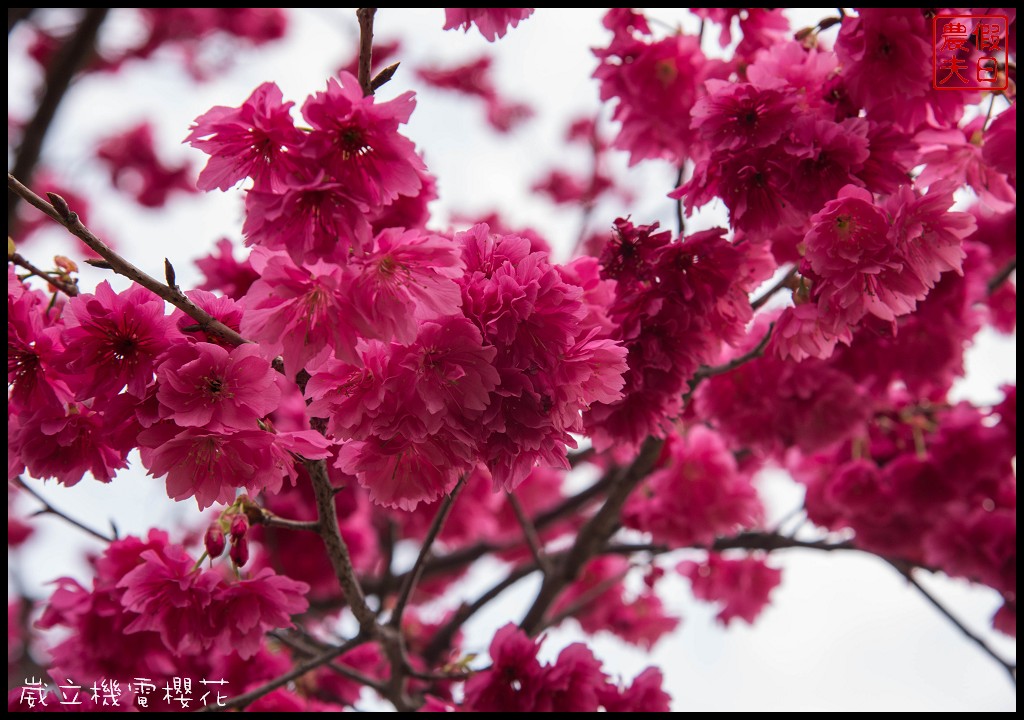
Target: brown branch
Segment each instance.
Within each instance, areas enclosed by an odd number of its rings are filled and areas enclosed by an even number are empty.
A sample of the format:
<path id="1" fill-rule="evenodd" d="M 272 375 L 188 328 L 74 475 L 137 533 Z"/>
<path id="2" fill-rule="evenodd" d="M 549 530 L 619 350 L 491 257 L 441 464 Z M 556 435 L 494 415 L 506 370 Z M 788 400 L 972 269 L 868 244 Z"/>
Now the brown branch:
<path id="1" fill-rule="evenodd" d="M 248 342 L 239 334 L 213 317 L 197 306 L 178 289 L 170 287 L 144 272 L 123 258 L 85 227 L 76 214 L 59 195 L 48 193 L 51 202 L 47 202 L 24 185 L 13 175 L 9 173 L 8 180 L 9 189 L 64 227 L 105 260 L 114 272 L 144 287 L 184 312 L 196 321 L 205 332 L 216 335 L 235 346 Z"/>
<path id="2" fill-rule="evenodd" d="M 422 654 L 423 659 L 427 662 L 428 666 L 437 664 L 442 654 L 450 647 L 453 639 L 460 629 L 471 617 L 513 585 L 539 569 L 536 565 L 530 564 L 515 568 L 504 578 L 471 603 L 463 603 L 448 622 L 435 632 Z"/>
<path id="3" fill-rule="evenodd" d="M 538 567 L 547 575 L 551 570 L 550 561 L 543 548 L 543 544 L 536 528 L 525 512 L 521 504 L 512 491 L 506 491 L 506 496 L 521 527 L 525 541 Z"/>
<path id="4" fill-rule="evenodd" d="M 65 280 L 52 271 L 48 272 L 37 267 L 19 253 L 14 253 L 9 256 L 9 261 L 15 265 L 26 270 L 33 276 L 39 277 L 49 283 L 52 287 L 70 297 L 78 296 L 79 292 L 76 284 Z"/>
<path id="5" fill-rule="evenodd" d="M 648 436 L 635 460 L 625 471 L 618 473 L 612 482 L 606 500 L 598 512 L 581 528 L 574 544 L 561 559 L 554 572 L 546 575 L 538 594 L 520 625 L 522 629 L 530 635 L 536 635 L 544 626 L 544 615 L 567 584 L 573 581 L 587 561 L 601 549 L 617 528 L 621 509 L 629 495 L 642 479 L 650 473 L 661 452 L 664 440 Z"/>
<path id="6" fill-rule="evenodd" d="M 912 568 L 905 564 L 897 561 L 887 560 L 890 565 L 898 572 L 934 607 L 945 617 L 968 639 L 978 646 L 990 657 L 1003 667 L 1010 676 L 1011 680 L 1016 684 L 1016 665 L 1003 658 L 980 637 L 967 628 L 959 619 L 936 598 L 913 577 Z"/>
<path id="7" fill-rule="evenodd" d="M 319 522 L 315 521 L 301 521 L 283 518 L 274 514 L 266 509 L 263 509 L 260 516 L 260 524 L 269 527 L 301 531 L 319 532 L 320 526 Z"/>
<path id="8" fill-rule="evenodd" d="M 268 682 L 243 694 L 226 701 L 223 705 L 211 705 L 201 708 L 196 712 L 219 712 L 244 707 L 267 694 L 330 662 L 335 658 L 346 653 L 364 643 L 368 640 L 362 635 L 358 635 L 352 639 L 337 647 L 332 648 L 296 666 L 291 670 Z"/>
<path id="9" fill-rule="evenodd" d="M 355 572 L 347 546 L 340 533 L 333 490 L 328 477 L 325 461 L 321 460 L 314 461 L 306 460 L 305 464 L 313 486 L 318 513 L 318 530 L 326 550 L 333 569 L 345 596 L 347 602 L 358 622 L 363 635 L 374 637 L 377 633 L 376 616 L 366 603 L 365 597 Z"/>
<path id="10" fill-rule="evenodd" d="M 699 368 L 689 382 L 689 389 L 684 396 L 684 402 L 688 402 L 699 385 L 705 379 L 730 372 L 748 362 L 762 356 L 771 338 L 775 323 L 771 322 L 765 334 L 755 347 L 746 353 L 718 366 L 703 366 Z"/>
<path id="11" fill-rule="evenodd" d="M 676 200 L 675 207 L 676 218 L 678 234 L 680 238 L 684 235 L 685 229 L 685 222 L 682 197 Z M 686 167 L 685 161 L 683 161 L 678 170 L 676 181 L 676 188 L 682 186 Z M 701 27 L 703 31 L 703 20 Z"/>
<path id="12" fill-rule="evenodd" d="M 61 518 L 68 523 L 76 527 L 103 542 L 110 543 L 115 539 L 91 528 L 54 507 L 42 496 L 24 481 L 21 476 L 17 476 L 14 481 L 17 485 L 41 503 L 45 507 L 36 514 L 50 514 Z"/>
<path id="13" fill-rule="evenodd" d="M 394 628 L 399 628 L 405 608 L 424 570 L 425 563 L 432 547 L 446 520 L 458 496 L 466 483 L 466 475 L 463 474 L 450 494 L 443 499 L 423 542 L 412 570 L 406 574 L 396 604 L 389 621 L 389 625 Z"/>
<path id="14" fill-rule="evenodd" d="M 30 183 L 40 157 L 45 138 L 60 105 L 75 75 L 85 63 L 93 51 L 98 32 L 110 9 L 106 8 L 88 8 L 76 29 L 56 53 L 47 69 L 45 87 L 34 115 L 25 126 L 16 155 L 12 173 Z M 8 235 L 15 235 L 18 195 L 9 192 L 8 205 Z"/>
<path id="15" fill-rule="evenodd" d="M 325 667 L 335 673 L 371 688 L 379 693 L 383 692 L 383 684 L 375 679 L 367 676 L 346 665 L 336 662 L 327 662 Z M 296 651 L 308 657 L 314 657 L 325 651 L 324 647 L 316 648 L 300 639 L 291 637 L 287 633 L 280 631 L 271 631 L 269 635 Z"/>
<path id="16" fill-rule="evenodd" d="M 789 270 L 780 280 L 759 297 L 751 302 L 751 308 L 756 311 L 764 305 L 779 291 L 789 286 L 789 284 L 796 275 L 797 271 L 797 267 L 793 265 Z"/>
<path id="17" fill-rule="evenodd" d="M 358 80 L 365 96 L 373 95 L 374 91 L 373 81 L 371 77 L 372 59 L 373 25 L 376 8 L 358 8 L 356 12 L 360 31 L 358 63 Z"/>
<path id="18" fill-rule="evenodd" d="M 1016 257 L 1014 256 L 1011 260 L 1006 263 L 989 281 L 987 285 L 988 294 L 991 294 L 1016 271 Z"/>

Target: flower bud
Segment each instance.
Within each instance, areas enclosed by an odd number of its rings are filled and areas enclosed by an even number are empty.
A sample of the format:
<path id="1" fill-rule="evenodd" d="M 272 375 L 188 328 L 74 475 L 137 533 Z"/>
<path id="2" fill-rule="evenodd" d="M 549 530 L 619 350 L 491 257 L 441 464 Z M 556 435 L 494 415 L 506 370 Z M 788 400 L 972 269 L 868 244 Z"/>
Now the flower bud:
<path id="1" fill-rule="evenodd" d="M 244 537 L 249 527 L 248 517 L 241 513 L 232 517 L 230 528 L 230 534 L 232 539 L 236 541 Z"/>
<path id="2" fill-rule="evenodd" d="M 236 567 L 241 567 L 245 565 L 249 558 L 249 552 L 247 539 L 243 536 L 232 541 L 231 548 L 229 554 L 230 558 Z"/>
<path id="3" fill-rule="evenodd" d="M 226 542 L 224 534 L 219 522 L 214 521 L 208 528 L 205 534 L 204 539 L 205 548 L 208 555 L 211 559 L 219 557 L 223 552 L 226 546 Z"/>

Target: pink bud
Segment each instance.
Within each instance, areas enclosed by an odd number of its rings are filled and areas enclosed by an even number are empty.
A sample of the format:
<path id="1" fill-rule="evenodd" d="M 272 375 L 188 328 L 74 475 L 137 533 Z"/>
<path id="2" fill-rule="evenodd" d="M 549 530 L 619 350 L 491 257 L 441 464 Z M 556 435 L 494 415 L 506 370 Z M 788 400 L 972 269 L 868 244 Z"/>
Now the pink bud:
<path id="1" fill-rule="evenodd" d="M 244 536 L 233 540 L 231 546 L 229 556 L 236 567 L 241 567 L 245 565 L 249 558 L 248 542 Z"/>
<path id="2" fill-rule="evenodd" d="M 249 523 L 247 517 L 243 514 L 238 514 L 232 517 L 230 528 L 230 534 L 233 540 L 238 540 L 244 537 L 249 527 Z"/>
<path id="3" fill-rule="evenodd" d="M 220 526 L 219 522 L 215 522 L 210 525 L 205 534 L 204 541 L 206 551 L 210 558 L 217 558 L 222 554 L 225 548 L 226 544 L 224 533 Z"/>

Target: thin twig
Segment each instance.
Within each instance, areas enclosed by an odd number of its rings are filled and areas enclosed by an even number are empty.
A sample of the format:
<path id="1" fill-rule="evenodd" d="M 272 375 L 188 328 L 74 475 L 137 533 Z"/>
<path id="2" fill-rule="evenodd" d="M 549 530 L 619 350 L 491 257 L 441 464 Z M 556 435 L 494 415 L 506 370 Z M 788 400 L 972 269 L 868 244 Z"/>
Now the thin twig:
<path id="1" fill-rule="evenodd" d="M 539 569 L 536 565 L 530 564 L 515 568 L 504 578 L 471 603 L 461 605 L 450 620 L 443 626 L 437 630 L 424 650 L 422 656 L 429 666 L 437 663 L 441 656 L 450 646 L 454 637 L 465 623 L 480 610 L 499 596 L 506 590 Z"/>
<path id="2" fill-rule="evenodd" d="M 676 207 L 675 207 L 678 235 L 682 237 L 685 231 L 685 222 L 682 196 L 676 200 Z M 678 170 L 675 187 L 677 188 L 682 186 L 686 167 L 685 161 L 683 161 Z M 703 20 L 701 28 L 703 29 Z"/>
<path id="3" fill-rule="evenodd" d="M 388 625 L 394 628 L 399 628 L 405 608 L 423 572 L 425 563 L 430 551 L 448 516 L 457 497 L 466 483 L 466 476 L 464 473 L 450 494 L 443 499 L 423 542 L 412 570 L 406 575 Z"/>
<path id="4" fill-rule="evenodd" d="M 775 323 L 771 322 L 762 338 L 755 347 L 746 353 L 718 366 L 704 366 L 698 369 L 689 383 L 690 387 L 684 397 L 684 401 L 689 401 L 699 384 L 705 379 L 730 372 L 747 363 L 762 356 L 771 338 Z"/>
<path id="5" fill-rule="evenodd" d="M 315 656 L 309 660 L 296 666 L 291 670 L 266 683 L 243 694 L 226 701 L 223 705 L 209 705 L 198 710 L 200 712 L 219 712 L 244 707 L 267 694 L 330 662 L 335 658 L 366 642 L 367 638 L 360 634 L 341 645 Z"/>
<path id="6" fill-rule="evenodd" d="M 51 218 L 81 240 L 108 263 L 113 271 L 144 287 L 186 313 L 198 323 L 205 332 L 218 336 L 234 346 L 249 342 L 236 332 L 197 306 L 179 290 L 168 286 L 144 272 L 116 253 L 86 227 L 60 196 L 49 192 L 51 202 L 47 202 L 24 185 L 13 175 L 9 173 L 8 178 L 9 189 Z"/>
<path id="7" fill-rule="evenodd" d="M 284 518 L 276 515 L 267 510 L 263 509 L 260 518 L 260 524 L 270 527 L 292 530 L 318 532 L 321 524 L 317 521 L 301 521 Z"/>
<path id="8" fill-rule="evenodd" d="M 75 283 L 66 281 L 60 277 L 56 277 L 57 273 L 45 271 L 37 267 L 19 253 L 14 253 L 9 256 L 9 261 L 15 265 L 29 271 L 30 274 L 44 280 L 56 289 L 72 298 L 80 293 Z"/>
<path id="9" fill-rule="evenodd" d="M 360 33 L 358 63 L 358 81 L 365 97 L 374 94 L 373 80 L 371 76 L 372 62 L 373 25 L 376 8 L 358 8 L 356 13 L 359 25 Z"/>
<path id="10" fill-rule="evenodd" d="M 530 519 L 526 514 L 521 504 L 512 491 L 506 491 L 506 496 L 523 531 L 524 538 L 538 566 L 546 574 L 551 571 L 550 561 L 544 551 L 542 542 L 537 530 Z"/>
<path id="11" fill-rule="evenodd" d="M 989 281 L 987 286 L 988 294 L 991 294 L 1016 271 L 1016 255 L 1011 260 L 1006 263 Z"/>
<path id="12" fill-rule="evenodd" d="M 582 593 L 575 601 L 545 621 L 544 629 L 556 627 L 570 617 L 574 617 L 623 580 L 629 572 L 628 569 L 612 577 L 606 579 Z"/>
<path id="13" fill-rule="evenodd" d="M 107 536 L 100 532 L 91 528 L 54 507 L 43 497 L 23 480 L 22 476 L 17 476 L 14 481 L 34 498 L 43 504 L 44 508 L 40 513 L 51 514 L 61 518 L 67 522 L 92 536 L 97 539 L 107 543 L 112 543 L 115 538 Z"/>
<path id="14" fill-rule="evenodd" d="M 751 308 L 756 311 L 764 305 L 779 291 L 787 287 L 796 274 L 797 270 L 796 266 L 792 266 L 783 277 L 763 294 L 751 302 Z"/>
<path id="15" fill-rule="evenodd" d="M 57 51 L 47 68 L 44 91 L 34 114 L 24 128 L 13 166 L 12 174 L 30 183 L 40 157 L 45 138 L 60 105 L 75 75 L 83 66 L 93 52 L 96 38 L 110 8 L 89 8 L 72 34 Z M 8 204 L 8 235 L 15 235 L 18 195 L 9 193 Z"/>
<path id="16" fill-rule="evenodd" d="M 321 460 L 312 461 L 307 460 L 305 464 L 313 486 L 318 513 L 318 531 L 323 542 L 333 569 L 345 596 L 347 602 L 359 624 L 362 634 L 372 637 L 376 635 L 377 628 L 376 615 L 367 605 L 363 591 L 357 578 L 347 546 L 340 533 L 333 490 L 328 477 L 325 461 Z"/>
<path id="17" fill-rule="evenodd" d="M 969 629 L 948 609 L 913 577 L 912 569 L 901 563 L 887 560 L 892 567 L 898 572 L 934 607 L 944 616 L 967 638 L 976 644 L 988 655 L 1004 668 L 1010 676 L 1012 681 L 1016 684 L 1016 665 L 1003 658 L 987 644 L 984 640 Z"/>
<path id="18" fill-rule="evenodd" d="M 375 679 L 367 676 L 346 665 L 336 662 L 328 662 L 324 666 L 333 672 L 379 692 L 383 692 L 383 684 Z M 303 641 L 292 637 L 282 631 L 271 631 L 269 635 L 305 656 L 315 657 L 320 653 L 324 652 L 324 648 L 315 648 Z"/>

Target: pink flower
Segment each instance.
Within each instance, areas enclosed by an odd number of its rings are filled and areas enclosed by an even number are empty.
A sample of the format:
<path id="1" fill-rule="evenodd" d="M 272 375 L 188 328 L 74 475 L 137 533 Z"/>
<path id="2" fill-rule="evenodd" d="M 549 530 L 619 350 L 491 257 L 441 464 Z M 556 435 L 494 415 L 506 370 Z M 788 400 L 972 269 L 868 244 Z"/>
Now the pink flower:
<path id="1" fill-rule="evenodd" d="M 58 412 L 75 396 L 72 387 L 75 380 L 64 375 L 60 358 L 64 349 L 60 336 L 62 328 L 57 310 L 47 310 L 47 301 L 40 292 L 29 290 L 14 274 L 13 263 L 8 272 L 8 384 L 12 388 L 9 397 L 9 413 L 33 413 L 45 410 Z"/>
<path id="2" fill-rule="evenodd" d="M 311 459 L 327 456 L 327 440 L 313 431 L 276 434 L 259 430 L 226 430 L 218 432 L 202 428 L 180 428 L 168 420 L 139 433 L 138 440 L 143 463 L 153 477 L 167 476 L 167 491 L 170 498 L 177 500 L 195 497 L 201 510 L 215 503 L 228 503 L 234 498 L 236 488 L 244 487 L 254 495 L 265 489 L 271 492 L 279 491 L 286 477 L 293 483 L 296 476 L 292 452 Z"/>
<path id="3" fill-rule="evenodd" d="M 471 451 L 447 436 L 427 438 L 418 442 L 399 437 L 387 439 L 372 436 L 366 441 L 350 441 L 341 446 L 336 467 L 358 478 L 360 484 L 369 491 L 370 499 L 381 506 L 412 510 L 420 502 L 431 502 L 448 493 L 454 488 L 461 474 L 469 469 L 468 456 Z"/>
<path id="4" fill-rule="evenodd" d="M 78 393 L 78 399 L 115 394 L 127 385 L 128 393 L 141 398 L 152 378 L 158 357 L 171 343 L 172 324 L 170 318 L 164 315 L 164 301 L 140 286 L 134 285 L 122 293 L 115 293 L 106 280 L 97 286 L 95 295 L 82 294 L 70 299 L 64 316 L 65 324 L 63 358 L 70 372 L 82 375 L 84 379 Z"/>
<path id="5" fill-rule="evenodd" d="M 157 156 L 154 143 L 152 126 L 146 121 L 129 130 L 101 141 L 96 150 L 96 157 L 107 165 L 111 174 L 111 181 L 116 188 L 130 195 L 142 206 L 152 208 L 164 206 L 173 190 L 188 193 L 196 192 L 189 163 L 169 167 Z"/>
<path id="6" fill-rule="evenodd" d="M 626 526 L 649 532 L 656 542 L 665 542 L 674 547 L 711 544 L 717 535 L 727 535 L 741 528 L 754 526 L 763 515 L 763 508 L 748 473 L 740 470 L 732 453 L 719 434 L 700 425 L 690 429 L 685 437 L 673 436 L 666 442 L 663 462 L 628 499 L 623 510 L 623 521 Z"/>
<path id="7" fill-rule="evenodd" d="M 233 256 L 231 241 L 226 238 L 221 238 L 216 245 L 220 255 L 211 254 L 194 262 L 207 279 L 198 287 L 205 291 L 217 290 L 233 300 L 237 300 L 244 296 L 250 287 L 259 277 L 247 259 L 240 262 L 235 260 Z"/>
<path id="8" fill-rule="evenodd" d="M 162 406 L 162 415 L 181 427 L 204 427 L 210 430 L 235 429 L 252 429 L 258 420 L 275 410 L 281 394 L 276 384 L 276 375 L 255 344 L 245 344 L 229 350 L 210 343 L 195 343 L 173 347 L 157 371 L 158 382 L 157 397 Z"/>
<path id="9" fill-rule="evenodd" d="M 256 189 L 273 190 L 281 188 L 298 167 L 297 151 L 304 139 L 302 133 L 294 127 L 289 110 L 294 103 L 285 101 L 277 84 L 267 82 L 259 86 L 242 105 L 236 108 L 216 106 L 196 119 L 185 141 L 211 155 L 197 182 L 199 189 L 207 191 L 217 188 L 225 191 L 246 177 L 253 178 Z"/>
<path id="10" fill-rule="evenodd" d="M 985 134 L 982 154 L 985 161 L 998 172 L 1005 174 L 1010 184 L 1015 190 L 1016 184 L 1016 107 L 1014 103 L 1009 108 L 995 117 Z"/>
<path id="11" fill-rule="evenodd" d="M 359 328 L 364 337 L 388 340 L 393 338 L 404 344 L 412 342 L 422 321 L 458 313 L 461 303 L 461 293 L 455 280 L 462 275 L 463 264 L 456 245 L 449 239 L 415 230 L 386 229 L 374 239 L 372 250 L 351 264 L 354 274 L 349 285 L 349 291 Z"/>
<path id="12" fill-rule="evenodd" d="M 421 174 L 425 169 L 412 142 L 398 133 L 398 126 L 407 122 L 415 105 L 414 93 L 407 92 L 392 100 L 378 103 L 373 96 L 365 97 L 355 77 L 342 71 L 339 78 L 328 80 L 326 91 L 312 96 L 302 106 L 302 114 L 313 130 L 306 138 L 304 154 L 326 169 L 328 175 L 356 199 L 374 207 L 388 204 L 401 195 L 415 195 L 421 186 Z"/>
<path id="13" fill-rule="evenodd" d="M 247 245 L 259 245 L 270 250 L 287 251 L 297 266 L 322 260 L 344 265 L 351 253 L 361 252 L 369 238 L 370 226 L 366 218 L 368 207 L 365 202 L 355 199 L 343 183 L 327 181 L 322 171 L 310 179 L 291 178 L 279 191 L 250 190 L 246 197 L 246 217 L 243 229 Z"/>
<path id="14" fill-rule="evenodd" d="M 639 674 L 628 688 L 618 688 L 613 685 L 609 684 L 600 695 L 600 702 L 607 712 L 670 712 L 671 697 L 662 689 L 664 679 L 661 671 L 653 667 L 648 667 Z"/>
<path id="15" fill-rule="evenodd" d="M 290 616 L 304 612 L 309 606 L 305 596 L 309 591 L 309 585 L 275 574 L 270 568 L 264 568 L 248 579 L 221 586 L 212 599 L 210 610 L 212 625 L 220 630 L 218 641 L 220 650 L 225 653 L 235 651 L 244 659 L 251 658 L 260 650 L 265 632 L 277 628 L 293 627 Z"/>
<path id="16" fill-rule="evenodd" d="M 809 357 L 824 359 L 831 357 L 838 341 L 848 345 L 852 342 L 853 335 L 847 326 L 834 327 L 833 323 L 822 322 L 817 305 L 809 302 L 784 309 L 776 322 L 770 345 L 780 359 L 790 359 L 799 362 Z"/>
<path id="17" fill-rule="evenodd" d="M 546 694 L 542 667 L 537 659 L 539 645 L 511 623 L 497 630 L 489 648 L 492 664 L 489 670 L 475 674 L 466 682 L 464 706 L 471 711 L 482 712 L 532 712 L 550 710 L 552 698 Z"/>
<path id="18" fill-rule="evenodd" d="M 686 560 L 678 565 L 677 570 L 691 580 L 694 595 L 702 600 L 722 603 L 722 608 L 716 617 L 726 627 L 737 617 L 751 625 L 768 604 L 770 593 L 781 582 L 781 570 L 770 567 L 761 557 L 749 556 L 739 559 L 727 559 L 716 553 L 711 553 L 704 564 Z"/>
<path id="19" fill-rule="evenodd" d="M 711 79 L 705 84 L 709 93 L 695 103 L 692 113 L 692 127 L 699 131 L 701 138 L 713 150 L 736 150 L 770 146 L 779 140 L 795 120 L 793 102 L 785 90 L 759 87 L 750 84 Z"/>
<path id="20" fill-rule="evenodd" d="M 335 357 L 351 363 L 359 363 L 355 348 L 357 337 L 346 295 L 343 291 L 345 284 L 342 268 L 323 262 L 301 267 L 295 265 L 286 255 L 253 252 L 254 266 L 262 275 L 246 295 L 246 311 L 242 323 L 242 334 L 260 343 L 268 356 L 282 354 L 287 374 L 293 375 L 305 367 L 310 360 L 327 355 L 331 349 Z"/>
<path id="21" fill-rule="evenodd" d="M 358 366 L 331 359 L 316 369 L 306 386 L 306 391 L 311 400 L 308 411 L 312 417 L 326 417 L 328 421 L 328 432 L 341 439 L 368 437 L 374 430 L 373 420 L 378 416 L 399 410 L 389 398 L 387 383 L 392 374 L 390 366 L 391 349 L 387 344 L 377 341 L 369 341 L 362 349 Z"/>
<path id="22" fill-rule="evenodd" d="M 690 127 L 690 114 L 708 72 L 707 63 L 696 38 L 679 33 L 658 41 L 644 36 L 650 33 L 642 15 L 627 11 L 610 10 L 604 22 L 615 34 L 608 48 L 593 50 L 601 63 L 593 75 L 601 84 L 601 101 L 617 100 L 613 118 L 621 123 L 621 129 L 614 142 L 614 147 L 629 151 L 631 165 L 648 158 L 661 158 L 677 163 L 692 156 L 696 136 Z"/>
<path id="23" fill-rule="evenodd" d="M 534 8 L 445 8 L 445 23 L 443 30 L 460 29 L 467 33 L 471 25 L 475 25 L 483 37 L 491 42 L 504 36 L 510 27 L 514 28 L 523 20 L 533 14 Z"/>
<path id="24" fill-rule="evenodd" d="M 125 590 L 120 602 L 125 609 L 139 614 L 125 629 L 126 633 L 149 631 L 158 632 L 165 646 L 174 654 L 194 653 L 208 647 L 215 630 L 207 609 L 212 599 L 215 588 L 221 581 L 217 572 L 195 569 L 195 561 L 178 546 L 170 545 L 161 552 L 146 550 L 140 556 L 141 564 L 129 572 L 117 582 L 117 587 Z"/>
<path id="25" fill-rule="evenodd" d="M 929 129 L 918 133 L 914 139 L 921 147 L 920 161 L 927 165 L 915 181 L 921 186 L 928 186 L 938 181 L 952 182 L 958 185 L 967 184 L 978 196 L 982 203 L 998 213 L 1015 207 L 1016 194 L 1006 175 L 992 166 L 994 158 L 984 152 L 984 144 L 993 132 L 983 133 L 984 118 L 980 117 L 963 128 L 953 128 L 942 130 Z M 1016 148 L 1007 148 L 1014 152 Z"/>
<path id="26" fill-rule="evenodd" d="M 239 333 L 244 309 L 242 304 L 227 296 L 218 296 L 205 290 L 190 290 L 184 294 L 201 309 L 223 324 Z M 201 329 L 196 328 L 197 322 L 178 308 L 171 315 L 173 321 L 180 332 L 196 342 L 209 343 L 230 349 L 234 347 L 228 341 L 213 333 L 208 334 Z M 253 279 L 257 278 L 253 273 Z"/>

